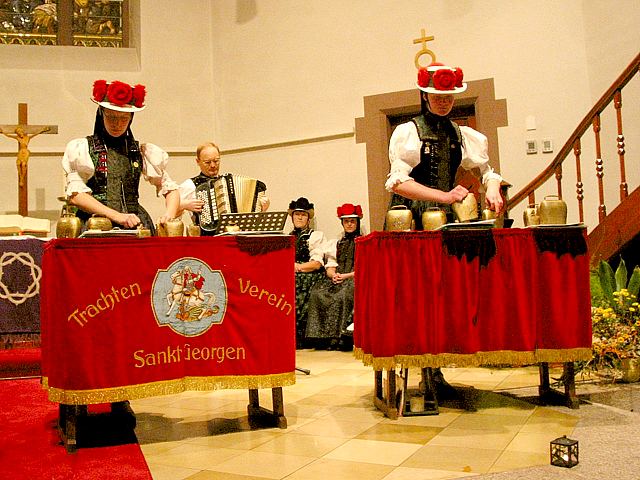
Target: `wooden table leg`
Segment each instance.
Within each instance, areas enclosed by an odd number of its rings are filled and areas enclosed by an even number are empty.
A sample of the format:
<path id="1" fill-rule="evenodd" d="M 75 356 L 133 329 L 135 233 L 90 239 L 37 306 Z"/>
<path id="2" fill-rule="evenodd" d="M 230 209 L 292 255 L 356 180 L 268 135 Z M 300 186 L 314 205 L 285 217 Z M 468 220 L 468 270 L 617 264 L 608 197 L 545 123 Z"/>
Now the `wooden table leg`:
<path id="1" fill-rule="evenodd" d="M 279 428 L 283 429 L 287 428 L 287 421 L 284 412 L 284 404 L 282 387 L 274 387 L 272 390 L 272 411 L 260 406 L 259 401 L 259 394 L 258 389 L 249 389 L 249 398 L 248 413 L 250 420 L 255 421 L 265 420 L 269 423 L 272 423 Z"/>
<path id="2" fill-rule="evenodd" d="M 574 409 L 579 409 L 579 400 L 576 394 L 575 383 L 575 369 L 574 362 L 565 362 L 564 365 L 563 378 L 565 389 L 565 394 L 566 404 L 569 408 Z"/>
<path id="3" fill-rule="evenodd" d="M 272 394 L 273 412 L 276 417 L 278 427 L 282 429 L 287 429 L 287 422 L 286 418 L 284 414 L 284 409 L 283 394 L 282 387 L 276 387 L 272 389 Z"/>
<path id="4" fill-rule="evenodd" d="M 394 420 L 398 418 L 398 411 L 396 387 L 396 378 L 395 369 L 391 369 L 387 371 L 387 380 L 386 397 L 384 393 L 383 382 L 383 371 L 374 371 L 374 405 L 384 413 L 389 418 Z"/>
<path id="5" fill-rule="evenodd" d="M 539 396 L 543 404 L 559 404 L 567 406 L 568 408 L 575 409 L 579 408 L 579 400 L 576 394 L 575 385 L 575 368 L 573 362 L 565 362 L 563 365 L 563 372 L 562 379 L 564 386 L 564 393 L 552 388 L 551 387 L 549 377 L 549 366 L 547 362 L 541 362 L 539 366 L 540 377 Z"/>
<path id="6" fill-rule="evenodd" d="M 539 396 L 542 398 L 547 397 L 550 391 L 549 371 L 549 367 L 547 362 L 541 362 L 539 365 L 539 375 L 540 379 L 539 390 Z"/>
<path id="7" fill-rule="evenodd" d="M 59 411 L 58 428 L 67 453 L 77 453 L 77 426 L 78 418 L 82 410 L 81 406 L 75 405 L 59 404 Z"/>

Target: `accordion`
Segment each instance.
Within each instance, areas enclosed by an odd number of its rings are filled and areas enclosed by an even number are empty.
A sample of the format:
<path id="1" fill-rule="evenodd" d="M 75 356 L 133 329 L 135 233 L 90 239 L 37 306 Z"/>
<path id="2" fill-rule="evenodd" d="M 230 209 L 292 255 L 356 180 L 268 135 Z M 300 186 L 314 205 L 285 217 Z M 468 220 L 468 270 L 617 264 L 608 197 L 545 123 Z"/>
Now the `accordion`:
<path id="1" fill-rule="evenodd" d="M 209 180 L 199 185 L 195 192 L 196 198 L 204 201 L 203 211 L 197 216 L 200 227 L 205 231 L 212 232 L 216 230 L 221 215 L 227 213 L 241 213 L 260 212 L 261 208 L 258 202 L 259 194 L 263 194 L 266 189 L 266 185 L 256 179 L 239 175 L 225 174 L 214 179 Z"/>

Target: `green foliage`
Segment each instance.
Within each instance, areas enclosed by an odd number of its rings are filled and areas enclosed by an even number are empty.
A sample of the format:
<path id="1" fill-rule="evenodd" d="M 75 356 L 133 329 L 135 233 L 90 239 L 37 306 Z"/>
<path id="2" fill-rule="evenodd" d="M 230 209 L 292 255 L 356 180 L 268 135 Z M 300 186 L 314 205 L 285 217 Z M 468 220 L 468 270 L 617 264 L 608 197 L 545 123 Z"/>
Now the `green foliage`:
<path id="1" fill-rule="evenodd" d="M 588 370 L 611 369 L 618 369 L 623 358 L 640 358 L 640 303 L 638 303 L 638 293 L 640 289 L 640 267 L 636 266 L 633 270 L 629 279 L 625 262 L 621 259 L 615 272 L 607 262 L 601 261 L 597 269 L 591 272 L 592 324 L 593 341 L 592 345 L 593 357 L 590 361 L 580 367 Z"/>
<path id="2" fill-rule="evenodd" d="M 628 272 L 625 262 L 621 259 L 615 273 L 609 263 L 605 261 L 600 262 L 596 271 L 591 273 L 591 293 L 593 305 L 613 305 L 615 301 L 614 292 L 619 292 L 625 289 L 629 292 L 630 297 L 637 298 L 640 288 L 640 267 L 636 266 L 633 270 L 630 278 L 628 278 Z"/>
<path id="3" fill-rule="evenodd" d="M 618 267 L 616 270 L 615 275 L 616 291 L 619 291 L 627 287 L 627 270 L 625 262 L 621 259 Z"/>

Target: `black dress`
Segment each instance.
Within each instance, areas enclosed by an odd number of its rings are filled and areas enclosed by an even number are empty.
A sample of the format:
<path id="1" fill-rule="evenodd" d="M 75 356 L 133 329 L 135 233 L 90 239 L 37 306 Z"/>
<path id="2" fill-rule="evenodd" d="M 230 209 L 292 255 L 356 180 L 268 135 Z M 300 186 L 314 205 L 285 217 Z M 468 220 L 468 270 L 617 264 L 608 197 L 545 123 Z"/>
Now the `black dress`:
<path id="1" fill-rule="evenodd" d="M 308 303 L 310 292 L 313 286 L 325 276 L 324 267 L 312 272 L 296 272 L 295 277 L 296 299 L 296 342 L 297 348 L 302 348 L 306 347 L 306 331 L 307 321 Z M 296 263 L 305 263 L 311 260 L 312 254 L 310 250 L 309 241 L 314 230 L 310 229 L 295 229 L 290 233 L 296 236 Z"/>
<path id="2" fill-rule="evenodd" d="M 315 339 L 317 347 L 338 348 L 349 349 L 352 343 L 352 333 L 346 329 L 353 321 L 354 289 L 354 278 L 348 278 L 339 284 L 335 284 L 325 275 L 323 279 L 315 285 L 310 293 L 306 334 L 307 339 Z M 355 253 L 355 239 L 358 235 L 354 232 L 345 234 L 337 243 L 336 250 L 336 260 L 338 264 L 335 270 L 339 273 L 349 273 L 354 271 Z"/>

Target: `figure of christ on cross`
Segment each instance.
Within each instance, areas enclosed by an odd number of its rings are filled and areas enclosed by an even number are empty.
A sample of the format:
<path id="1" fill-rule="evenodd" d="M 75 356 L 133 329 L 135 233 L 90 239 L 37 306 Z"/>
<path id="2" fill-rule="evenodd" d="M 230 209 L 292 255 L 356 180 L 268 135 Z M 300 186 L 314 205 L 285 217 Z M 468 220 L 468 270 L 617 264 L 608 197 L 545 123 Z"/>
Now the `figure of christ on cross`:
<path id="1" fill-rule="evenodd" d="M 57 134 L 57 126 L 51 125 L 27 125 L 27 104 L 21 103 L 18 106 L 18 125 L 0 125 L 0 134 L 5 136 L 18 142 L 18 153 L 16 163 L 18 174 L 18 211 L 20 215 L 28 216 L 28 191 L 27 187 L 28 175 L 28 164 L 30 153 L 28 146 L 31 139 L 36 136 L 44 133 L 53 134 Z"/>
<path id="2" fill-rule="evenodd" d="M 14 129 L 15 134 L 7 133 L 0 128 L 0 134 L 2 134 L 9 138 L 17 140 L 19 145 L 18 154 L 16 162 L 18 173 L 19 187 L 24 187 L 26 179 L 30 152 L 28 149 L 28 145 L 31 139 L 39 134 L 44 133 L 50 130 L 50 127 L 44 127 L 31 135 L 25 132 L 23 126 L 19 126 Z"/>

